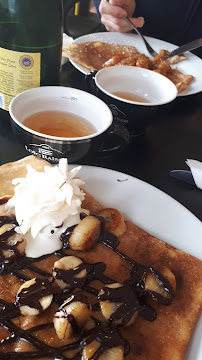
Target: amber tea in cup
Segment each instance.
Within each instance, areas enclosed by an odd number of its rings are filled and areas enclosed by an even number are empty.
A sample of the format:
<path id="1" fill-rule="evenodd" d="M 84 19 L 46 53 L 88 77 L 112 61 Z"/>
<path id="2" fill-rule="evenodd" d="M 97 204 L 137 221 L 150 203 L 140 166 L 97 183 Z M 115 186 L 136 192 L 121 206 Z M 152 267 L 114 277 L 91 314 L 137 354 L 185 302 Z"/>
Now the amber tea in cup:
<path id="1" fill-rule="evenodd" d="M 43 134 L 48 135 L 60 137 L 66 137 L 71 138 L 87 136 L 92 134 L 97 131 L 95 127 L 91 123 L 81 116 L 73 113 L 62 111 L 55 111 L 42 111 L 34 113 L 29 116 L 23 120 L 23 124 L 32 130 L 36 131 Z"/>
<path id="2" fill-rule="evenodd" d="M 144 97 L 143 96 L 139 96 L 130 92 L 129 92 L 115 91 L 117 92 L 112 92 L 112 96 L 113 95 L 119 98 L 131 101 L 143 103 L 150 103 L 150 101 Z"/>

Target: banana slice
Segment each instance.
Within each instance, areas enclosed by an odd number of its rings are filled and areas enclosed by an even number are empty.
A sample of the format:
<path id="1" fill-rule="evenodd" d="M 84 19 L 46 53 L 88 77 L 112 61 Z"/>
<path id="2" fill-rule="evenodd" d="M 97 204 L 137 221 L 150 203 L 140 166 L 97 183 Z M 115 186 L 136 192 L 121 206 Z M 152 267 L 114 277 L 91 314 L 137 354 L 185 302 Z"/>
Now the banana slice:
<path id="1" fill-rule="evenodd" d="M 158 293 L 159 294 L 165 298 L 169 298 L 169 294 L 168 291 L 165 291 L 163 285 L 159 279 L 151 272 L 149 272 L 146 277 L 145 282 L 145 290 L 147 290 Z M 175 291 L 176 287 L 176 281 L 175 276 L 170 269 L 164 266 L 158 266 L 160 267 L 155 267 L 170 283 L 174 291 Z"/>
<path id="2" fill-rule="evenodd" d="M 99 356 L 98 360 L 123 360 L 124 358 L 124 350 L 122 346 L 118 346 L 120 347 L 115 347 L 108 349 L 100 356 Z M 87 360 L 92 359 L 92 358 L 95 353 L 99 348 L 102 345 L 96 339 L 89 344 L 84 347 L 82 354 L 82 360 Z"/>
<path id="3" fill-rule="evenodd" d="M 101 222 L 97 217 L 91 216 L 86 216 L 74 229 L 70 237 L 69 242 L 69 247 L 73 250 L 90 250 L 97 244 L 99 237 L 101 229 Z"/>
<path id="4" fill-rule="evenodd" d="M 107 231 L 112 233 L 117 236 L 121 236 L 126 230 L 127 228 L 123 217 L 118 210 L 111 208 L 107 208 L 102 210 L 101 210 L 98 215 L 103 217 L 105 221 L 105 228 Z"/>
<path id="5" fill-rule="evenodd" d="M 2 250 L 3 255 L 5 259 L 8 259 L 14 255 L 14 251 L 16 254 L 17 250 L 20 254 L 23 254 L 25 250 L 25 244 L 26 246 L 25 240 L 22 236 L 21 234 L 16 233 L 13 231 L 12 231 L 16 226 L 16 224 L 10 223 L 4 223 L 0 228 L 0 237 L 4 239 L 5 245 L 3 249 Z"/>
<path id="6" fill-rule="evenodd" d="M 138 314 L 138 310 L 139 304 L 138 305 L 135 293 L 128 293 L 129 289 L 130 288 L 126 287 L 119 283 L 115 283 L 113 284 L 107 285 L 99 292 L 98 296 L 99 304 L 100 302 L 101 311 L 106 320 L 109 321 L 115 325 L 129 326 L 129 325 L 133 324 Z M 129 304 L 125 303 L 124 294 L 128 299 Z M 133 302 L 134 297 L 134 306 L 130 306 L 130 302 Z"/>
<path id="7" fill-rule="evenodd" d="M 49 307 L 51 303 L 53 298 L 52 289 L 51 285 L 48 280 L 45 280 L 37 278 L 30 279 L 32 280 L 27 281 L 22 285 L 21 286 L 16 296 L 16 301 L 14 305 L 19 306 L 21 314 L 30 316 L 37 315 L 41 312 Z"/>
<path id="8" fill-rule="evenodd" d="M 16 233 L 14 234 L 8 238 L 6 244 L 8 248 L 8 250 L 2 250 L 4 258 L 7 259 L 11 258 L 18 251 L 19 254 L 23 254 L 25 251 L 25 247 L 26 243 L 24 238 L 23 238 L 21 234 L 18 234 Z M 10 229 L 12 229 L 11 227 Z"/>
<path id="9" fill-rule="evenodd" d="M 76 295 L 72 295 L 71 297 L 67 299 L 55 314 L 53 320 L 54 325 L 57 335 L 61 339 L 69 339 L 79 334 L 81 330 L 89 320 L 91 313 L 90 305 L 87 298 L 83 294 L 82 301 L 77 299 Z"/>
<path id="10" fill-rule="evenodd" d="M 11 229 L 15 228 L 16 225 L 11 223 L 5 223 L 7 224 L 3 224 L 0 228 L 0 235 L 2 235 L 6 233 L 8 231 L 13 230 Z"/>
<path id="11" fill-rule="evenodd" d="M 54 281 L 61 289 L 68 288 L 82 287 L 84 284 L 86 277 L 87 273 L 85 265 L 81 259 L 73 256 L 67 256 L 62 258 L 54 263 L 53 272 Z"/>
<path id="12" fill-rule="evenodd" d="M 125 342 L 121 335 L 117 330 L 117 326 L 103 322 L 99 322 L 93 330 L 89 333 L 87 338 L 83 340 L 82 360 L 94 359 L 101 360 L 124 360 L 124 352 Z"/>
<path id="13" fill-rule="evenodd" d="M 23 235 L 18 234 L 13 231 L 12 231 L 16 226 L 16 219 L 14 213 L 9 212 L 6 207 L 8 201 L 12 196 L 8 195 L 4 195 L 6 196 L 0 197 L 0 234 L 1 238 L 3 238 L 5 244 L 4 249 L 5 250 L 2 250 L 4 258 L 8 259 L 9 258 L 14 255 L 14 251 L 16 254 L 16 249 L 20 254 L 24 253 L 25 249 L 25 239 L 21 236 Z"/>
<path id="14" fill-rule="evenodd" d="M 98 350 L 101 345 L 97 340 L 93 340 L 91 343 L 85 346 L 82 352 L 82 360 L 85 360 L 92 359 L 92 357 L 97 350 Z"/>
<path id="15" fill-rule="evenodd" d="M 170 282 L 170 283 L 174 291 L 176 290 L 176 280 L 175 276 L 172 271 L 168 268 L 164 266 L 159 266 L 155 268 Z"/>
<path id="16" fill-rule="evenodd" d="M 123 303 L 119 302 L 112 302 L 108 300 L 102 301 L 103 300 L 99 300 L 100 305 L 102 314 L 106 320 L 109 320 L 112 314 L 114 314 L 121 305 Z M 106 285 L 104 289 L 101 289 L 101 290 L 98 295 L 98 299 L 102 299 L 102 295 L 106 294 L 107 288 L 112 289 L 116 289 L 122 287 L 122 284 L 118 283 L 113 283 L 115 284 Z M 114 323 L 118 325 L 119 322 L 121 322 L 121 320 L 119 321 L 115 321 Z"/>
<path id="17" fill-rule="evenodd" d="M 14 216 L 14 214 L 10 212 L 6 209 L 6 205 L 8 201 L 12 196 L 10 195 L 6 195 L 1 197 L 0 198 L 0 216 Z"/>
<path id="18" fill-rule="evenodd" d="M 25 252 L 25 248 L 26 242 L 22 235 L 17 233 L 16 233 L 12 235 L 8 238 L 7 242 L 8 246 L 10 246 L 16 248 L 20 254 L 23 254 Z"/>

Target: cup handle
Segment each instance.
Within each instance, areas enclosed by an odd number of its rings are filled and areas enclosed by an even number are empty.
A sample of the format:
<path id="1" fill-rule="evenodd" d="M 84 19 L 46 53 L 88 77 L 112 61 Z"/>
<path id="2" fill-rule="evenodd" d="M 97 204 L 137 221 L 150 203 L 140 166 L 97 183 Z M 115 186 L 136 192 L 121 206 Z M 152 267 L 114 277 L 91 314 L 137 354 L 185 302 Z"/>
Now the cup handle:
<path id="1" fill-rule="evenodd" d="M 96 153 L 97 155 L 106 156 L 110 156 L 114 154 L 114 153 L 118 151 L 122 151 L 129 142 L 130 138 L 128 130 L 122 125 L 118 125 L 118 124 L 113 123 L 110 127 L 104 134 L 99 136 L 99 141 L 97 137 L 96 140 L 93 145 L 93 149 Z M 98 90 L 97 86 L 95 84 L 94 78 L 96 74 L 99 71 L 95 70 L 97 71 L 92 71 L 88 73 L 85 77 L 86 83 L 86 90 L 96 96 L 98 96 L 97 94 Z"/>
<path id="2" fill-rule="evenodd" d="M 98 72 L 96 69 L 95 71 L 91 71 L 87 74 L 85 75 L 85 79 L 86 91 L 89 92 L 94 95 L 97 96 L 98 89 L 97 88 L 95 84 L 94 78 L 97 72 Z"/>
<path id="3" fill-rule="evenodd" d="M 106 157 L 114 155 L 117 151 L 120 152 L 129 144 L 130 136 L 129 138 L 129 133 L 128 131 L 124 126 L 113 123 L 107 131 L 103 134 L 99 136 L 99 140 L 97 137 L 93 145 L 93 150 L 98 156 L 102 156 Z"/>

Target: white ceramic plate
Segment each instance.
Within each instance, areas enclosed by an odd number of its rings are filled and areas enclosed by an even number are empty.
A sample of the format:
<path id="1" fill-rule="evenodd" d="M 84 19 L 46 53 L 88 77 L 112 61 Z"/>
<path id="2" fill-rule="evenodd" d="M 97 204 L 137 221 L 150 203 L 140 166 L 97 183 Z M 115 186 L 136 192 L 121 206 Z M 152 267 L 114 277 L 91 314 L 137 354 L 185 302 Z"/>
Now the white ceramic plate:
<path id="1" fill-rule="evenodd" d="M 113 32 L 101 32 L 99 33 L 94 33 L 83 36 L 74 40 L 75 43 L 79 43 L 91 41 L 98 41 L 112 43 L 116 43 L 120 45 L 126 45 L 135 46 L 140 53 L 144 53 L 148 56 L 150 56 L 146 48 L 142 39 L 138 35 L 134 34 L 123 33 Z M 179 94 L 178 96 L 183 96 L 198 93 L 202 91 L 202 60 L 198 57 L 190 52 L 186 52 L 187 59 L 177 64 L 178 69 L 184 73 L 188 75 L 193 75 L 194 79 L 187 90 Z M 150 44 L 157 52 L 161 49 L 171 51 L 177 48 L 178 46 L 164 41 L 149 37 L 145 37 Z M 73 65 L 80 71 L 85 74 L 89 73 L 89 70 L 75 62 L 70 60 Z"/>
<path id="2" fill-rule="evenodd" d="M 202 259 L 202 223 L 191 213 L 184 207 L 172 198 L 156 188 L 140 180 L 125 174 L 107 169 L 89 166 L 83 166 L 79 174 L 85 181 L 84 189 L 93 196 L 105 206 L 112 207 L 119 209 L 125 218 L 136 224 L 151 234 L 157 237 L 171 245 L 201 259 Z M 184 360 L 202 360 L 202 344 L 201 340 L 202 326 L 202 316 L 196 327 L 187 350 L 186 355 Z"/>

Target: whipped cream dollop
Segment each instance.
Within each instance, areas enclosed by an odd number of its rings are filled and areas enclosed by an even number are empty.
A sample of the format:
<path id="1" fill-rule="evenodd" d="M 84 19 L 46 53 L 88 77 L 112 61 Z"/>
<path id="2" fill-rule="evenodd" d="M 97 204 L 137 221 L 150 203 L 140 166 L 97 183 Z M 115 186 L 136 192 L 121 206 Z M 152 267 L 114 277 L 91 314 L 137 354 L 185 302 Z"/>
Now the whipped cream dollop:
<path id="1" fill-rule="evenodd" d="M 7 203 L 7 209 L 14 212 L 19 225 L 14 230 L 23 235 L 26 241 L 25 256 L 34 258 L 51 253 L 62 248 L 62 243 L 59 236 L 68 228 L 81 222 L 80 217 L 80 212 L 88 212 L 81 207 L 85 196 L 84 192 L 79 188 L 84 182 L 80 178 L 76 177 L 82 166 L 79 166 L 68 171 L 68 164 L 67 159 L 61 159 L 58 166 L 46 166 L 43 172 L 38 172 L 29 165 L 27 165 L 27 174 L 25 178 L 18 178 L 11 181 L 15 186 L 14 190 L 15 194 Z"/>

